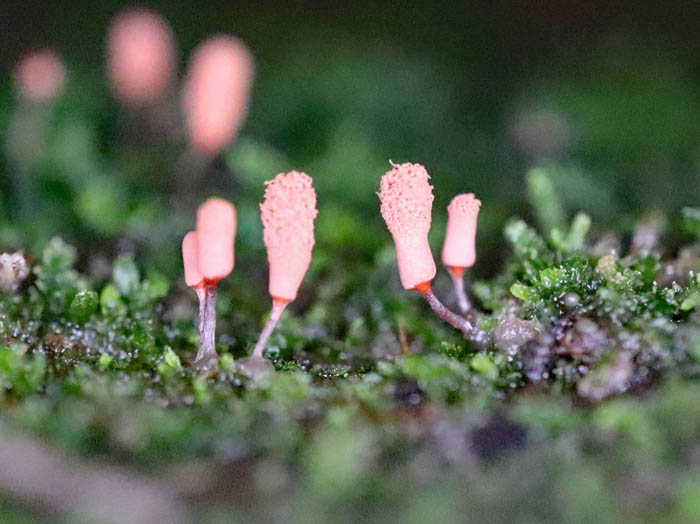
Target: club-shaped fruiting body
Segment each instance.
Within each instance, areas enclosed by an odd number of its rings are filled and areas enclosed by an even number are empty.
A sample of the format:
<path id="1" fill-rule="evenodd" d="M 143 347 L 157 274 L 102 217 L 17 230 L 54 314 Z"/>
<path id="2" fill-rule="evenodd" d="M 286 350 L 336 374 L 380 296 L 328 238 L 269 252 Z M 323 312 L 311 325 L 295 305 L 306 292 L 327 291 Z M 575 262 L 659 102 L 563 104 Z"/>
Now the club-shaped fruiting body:
<path id="1" fill-rule="evenodd" d="M 239 362 L 239 370 L 248 376 L 259 376 L 271 372 L 271 365 L 262 358 L 263 351 L 286 305 L 296 298 L 297 292 L 310 263 L 314 241 L 314 220 L 317 215 L 316 204 L 316 196 L 311 177 L 304 173 L 293 171 L 288 173 L 280 173 L 272 180 L 266 182 L 264 200 L 260 207 L 264 231 L 263 238 L 267 250 L 269 265 L 269 291 L 273 299 L 272 311 L 267 321 L 250 357 Z"/>
<path id="2" fill-rule="evenodd" d="M 151 104 L 162 98 L 170 82 L 174 69 L 175 60 L 174 39 L 167 22 L 155 12 L 142 8 L 128 10 L 117 15 L 112 22 L 108 35 L 107 50 L 107 71 L 111 87 L 115 96 L 124 103 L 131 106 L 139 106 Z"/>
<path id="3" fill-rule="evenodd" d="M 197 211 L 197 222 L 196 226 L 197 240 L 197 258 L 199 271 L 206 281 L 214 283 L 230 274 L 234 266 L 234 241 L 236 230 L 236 213 L 234 205 L 220 198 L 211 198 L 202 204 Z"/>
<path id="4" fill-rule="evenodd" d="M 183 260 L 185 281 L 188 286 L 197 289 L 204 287 L 204 278 L 199 271 L 198 254 L 198 245 L 197 234 L 194 230 L 186 234 L 182 242 L 182 254 Z"/>
<path id="5" fill-rule="evenodd" d="M 214 370 L 218 359 L 215 347 L 216 309 L 216 285 L 219 280 L 226 277 L 232 271 L 234 264 L 234 241 L 236 226 L 236 215 L 234 206 L 227 201 L 217 198 L 211 198 L 202 204 L 197 211 L 197 224 L 195 232 L 190 232 L 183 238 L 182 251 L 186 283 L 196 291 L 199 299 L 199 338 L 197 354 L 194 363 L 195 367 L 201 371 L 210 372 Z"/>
<path id="6" fill-rule="evenodd" d="M 432 187 L 429 183 L 430 176 L 422 165 L 409 163 L 396 165 L 382 177 L 378 195 L 381 202 L 381 213 L 394 240 L 401 282 L 405 289 L 415 289 L 431 282 L 437 272 L 428 241 L 428 233 L 430 228 L 433 197 Z"/>
<path id="7" fill-rule="evenodd" d="M 472 193 L 456 195 L 447 207 L 448 213 L 448 219 L 445 237 L 441 253 L 441 259 L 444 265 L 450 268 L 464 269 L 473 266 L 475 261 L 475 243 L 477 219 L 481 203 Z"/>
<path id="8" fill-rule="evenodd" d="M 314 242 L 314 220 L 317 215 L 316 204 L 316 196 L 311 177 L 304 173 L 294 171 L 287 173 L 280 173 L 272 180 L 266 182 L 264 201 L 260 206 L 262 223 L 264 228 L 263 237 L 267 252 L 269 264 L 269 293 L 275 300 L 294 301 L 302 280 L 310 264 Z"/>
<path id="9" fill-rule="evenodd" d="M 190 61 L 183 96 L 183 110 L 185 115 L 191 147 L 198 153 L 210 155 L 215 154 L 235 137 L 244 120 L 247 110 L 248 97 L 253 75 L 253 62 L 249 50 L 237 39 L 227 36 L 217 36 L 207 40 L 196 49 Z"/>
<path id="10" fill-rule="evenodd" d="M 60 57 L 52 49 L 44 48 L 32 52 L 25 56 L 19 61 L 14 70 L 14 82 L 19 96 L 24 100 L 35 103 L 46 102 L 57 98 L 63 88 L 65 83 L 66 69 Z"/>

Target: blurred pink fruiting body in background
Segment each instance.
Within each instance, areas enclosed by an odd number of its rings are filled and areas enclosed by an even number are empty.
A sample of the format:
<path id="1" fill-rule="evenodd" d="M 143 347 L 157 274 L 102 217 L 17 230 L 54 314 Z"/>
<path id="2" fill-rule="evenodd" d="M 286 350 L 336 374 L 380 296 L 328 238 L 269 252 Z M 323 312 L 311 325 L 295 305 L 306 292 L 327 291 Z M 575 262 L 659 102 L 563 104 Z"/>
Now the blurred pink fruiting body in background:
<path id="1" fill-rule="evenodd" d="M 47 101 L 57 98 L 65 85 L 66 69 L 61 59 L 53 50 L 45 48 L 33 52 L 23 57 L 16 66 L 14 72 L 14 82 L 19 95 L 27 101 L 38 103 Z"/>
<path id="2" fill-rule="evenodd" d="M 317 215 L 316 204 L 316 196 L 311 177 L 304 173 L 293 171 L 285 174 L 280 173 L 272 180 L 266 182 L 264 201 L 260 206 L 262 223 L 264 228 L 263 239 L 266 247 L 270 269 L 269 278 L 269 292 L 273 298 L 286 301 L 295 300 L 298 289 L 311 261 L 311 255 L 314 244 L 314 220 Z"/>
<path id="3" fill-rule="evenodd" d="M 182 253 L 184 268 L 185 281 L 187 286 L 195 288 L 200 287 L 204 285 L 204 279 L 202 275 L 199 271 L 198 262 L 198 249 L 197 232 L 191 231 L 186 234 L 182 242 Z"/>
<path id="4" fill-rule="evenodd" d="M 395 166 L 382 177 L 379 195 L 381 202 L 381 213 L 394 240 L 401 282 L 405 289 L 413 289 L 432 280 L 437 272 L 428 241 L 428 233 L 430 228 L 433 197 L 432 188 L 428 181 L 430 177 L 424 167 L 418 164 L 405 163 Z"/>
<path id="5" fill-rule="evenodd" d="M 112 90 L 117 98 L 128 105 L 137 106 L 152 104 L 162 98 L 173 74 L 175 63 L 174 38 L 166 21 L 156 13 L 148 9 L 138 8 L 128 10 L 117 15 L 112 22 L 108 36 L 107 69 Z"/>
<path id="6" fill-rule="evenodd" d="M 196 227 L 197 241 L 197 253 L 198 269 L 205 280 L 214 283 L 230 274 L 234 266 L 234 239 L 236 231 L 236 213 L 234 205 L 220 198 L 211 198 L 202 204 L 197 211 L 197 223 Z"/>
<path id="7" fill-rule="evenodd" d="M 448 213 L 448 220 L 446 233 L 441 254 L 441 261 L 447 266 L 453 268 L 464 268 L 471 267 L 475 261 L 475 240 L 478 215 L 481 203 L 473 193 L 456 195 L 447 207 Z"/>
<path id="8" fill-rule="evenodd" d="M 225 36 L 217 36 L 207 40 L 196 49 L 190 61 L 183 96 L 183 106 L 188 128 L 190 144 L 196 152 L 206 154 L 215 154 L 235 137 L 245 118 L 247 111 L 248 98 L 253 76 L 253 61 L 248 49 L 236 38 Z"/>

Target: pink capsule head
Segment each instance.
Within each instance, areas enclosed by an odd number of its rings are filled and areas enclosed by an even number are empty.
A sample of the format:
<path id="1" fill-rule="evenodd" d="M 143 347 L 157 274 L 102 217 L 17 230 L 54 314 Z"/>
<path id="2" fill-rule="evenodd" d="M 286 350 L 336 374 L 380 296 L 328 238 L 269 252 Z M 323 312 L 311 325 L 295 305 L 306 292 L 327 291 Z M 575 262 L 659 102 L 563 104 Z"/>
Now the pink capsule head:
<path id="1" fill-rule="evenodd" d="M 473 193 L 456 195 L 447 207 L 448 213 L 448 222 L 441 255 L 442 263 L 451 268 L 464 268 L 471 267 L 475 261 L 475 240 L 478 215 L 481 203 Z"/>
<path id="2" fill-rule="evenodd" d="M 316 204 L 316 196 L 311 177 L 304 173 L 294 171 L 287 173 L 280 173 L 272 180 L 266 182 L 264 200 L 260 207 L 264 231 L 263 238 L 267 251 L 270 269 L 269 280 L 269 292 L 274 299 L 290 301 L 295 299 L 298 289 L 311 261 L 311 255 L 314 244 L 314 220 L 317 215 Z"/>
<path id="3" fill-rule="evenodd" d="M 196 288 L 204 285 L 204 279 L 202 275 L 199 271 L 198 262 L 198 249 L 197 232 L 191 231 L 186 234 L 182 242 L 182 253 L 184 269 L 184 275 L 186 284 L 190 287 Z"/>
<path id="4" fill-rule="evenodd" d="M 186 119 L 190 143 L 194 150 L 203 154 L 215 154 L 232 140 L 240 129 L 247 112 L 248 98 L 253 76 L 253 61 L 248 49 L 236 38 L 225 36 L 217 36 L 206 41 L 196 49 L 190 61 L 183 94 L 183 109 Z"/>
<path id="5" fill-rule="evenodd" d="M 171 80 L 175 66 L 175 58 L 174 39 L 170 28 L 165 20 L 155 12 L 144 8 L 128 9 L 117 15 L 112 22 L 108 35 L 107 52 L 107 70 L 110 83 L 114 95 L 125 104 L 136 107 L 154 103 L 163 97 Z"/>
<path id="6" fill-rule="evenodd" d="M 234 241 L 236 230 L 236 214 L 235 207 L 230 203 L 220 198 L 211 198 L 202 204 L 197 211 L 197 224 L 196 229 L 198 245 L 197 256 L 199 271 L 205 280 L 215 282 L 228 276 L 234 267 Z"/>
<path id="7" fill-rule="evenodd" d="M 394 239 L 401 282 L 405 289 L 413 289 L 422 284 L 430 281 L 435 277 L 436 269 L 428 241 L 428 233 L 430 228 L 433 197 L 432 188 L 428 181 L 430 177 L 424 167 L 418 164 L 405 163 L 395 166 L 381 178 L 379 197 L 381 202 L 381 213 Z"/>
<path id="8" fill-rule="evenodd" d="M 65 83 L 66 69 L 60 57 L 52 49 L 44 48 L 33 52 L 22 58 L 14 70 L 14 82 L 19 96 L 28 101 L 36 103 L 45 102 L 57 98 L 61 92 Z"/>

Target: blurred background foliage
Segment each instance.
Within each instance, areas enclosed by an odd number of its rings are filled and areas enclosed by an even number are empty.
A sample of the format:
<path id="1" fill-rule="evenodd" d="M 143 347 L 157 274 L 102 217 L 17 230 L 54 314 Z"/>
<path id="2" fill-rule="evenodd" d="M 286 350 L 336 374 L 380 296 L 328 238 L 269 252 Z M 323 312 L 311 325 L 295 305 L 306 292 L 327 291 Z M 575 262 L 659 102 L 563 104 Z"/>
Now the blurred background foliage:
<path id="1" fill-rule="evenodd" d="M 554 181 L 570 209 L 586 210 L 601 227 L 630 226 L 632 219 L 656 210 L 667 211 L 673 225 L 681 206 L 695 204 L 700 187 L 699 51 L 697 7 L 682 3 L 650 2 L 641 7 L 629 2 L 546 2 L 537 6 L 517 2 L 473 3 L 466 2 L 354 3 L 315 2 L 238 4 L 213 0 L 195 5 L 188 2 L 151 2 L 172 24 L 180 51 L 182 70 L 190 49 L 211 32 L 235 33 L 251 47 L 256 60 L 256 76 L 249 116 L 241 137 L 223 156 L 212 182 L 196 184 L 194 201 L 217 191 L 235 200 L 262 194 L 261 181 L 286 168 L 305 170 L 315 177 L 321 210 L 319 247 L 350 242 L 367 227 L 381 226 L 374 193 L 388 160 L 421 162 L 429 168 L 436 190 L 436 225 L 433 236 L 439 236 L 444 207 L 455 192 L 474 191 L 485 203 L 480 222 L 479 242 L 484 258 L 475 271 L 485 273 L 498 266 L 501 227 L 509 216 L 526 214 L 523 173 L 534 163 L 548 163 L 555 172 Z M 54 111 L 42 186 L 50 202 L 27 207 L 35 220 L 28 237 L 39 245 L 54 233 L 96 241 L 127 229 L 135 240 L 166 249 L 190 224 L 191 205 L 172 206 L 163 190 L 173 182 L 173 156 L 183 144 L 158 144 L 134 149 L 123 124 L 124 114 L 107 95 L 102 75 L 105 28 L 124 2 L 7 3 L 1 9 L 0 58 L 6 72 L 21 53 L 36 45 L 54 45 L 65 57 L 70 68 L 69 88 Z M 254 209 L 243 207 L 243 241 L 261 246 Z M 4 74 L 0 122 L 9 126 L 12 92 Z M 17 202 L 4 203 L 17 216 Z M 32 147 L 31 156 L 40 162 L 40 151 Z M 353 230 L 347 217 L 362 225 Z M 79 186 L 76 196 L 65 186 Z M 149 235 L 154 226 L 161 234 Z"/>

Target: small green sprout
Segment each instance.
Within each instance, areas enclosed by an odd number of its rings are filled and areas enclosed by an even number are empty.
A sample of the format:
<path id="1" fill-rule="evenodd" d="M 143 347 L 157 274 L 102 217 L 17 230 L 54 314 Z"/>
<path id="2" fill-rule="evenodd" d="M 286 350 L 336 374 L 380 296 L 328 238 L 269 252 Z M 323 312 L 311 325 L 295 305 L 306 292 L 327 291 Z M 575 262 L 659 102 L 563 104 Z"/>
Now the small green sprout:
<path id="1" fill-rule="evenodd" d="M 89 290 L 80 290 L 75 296 L 72 301 L 68 311 L 70 319 L 75 322 L 81 324 L 87 322 L 97 310 L 98 304 L 98 296 L 96 292 Z"/>

